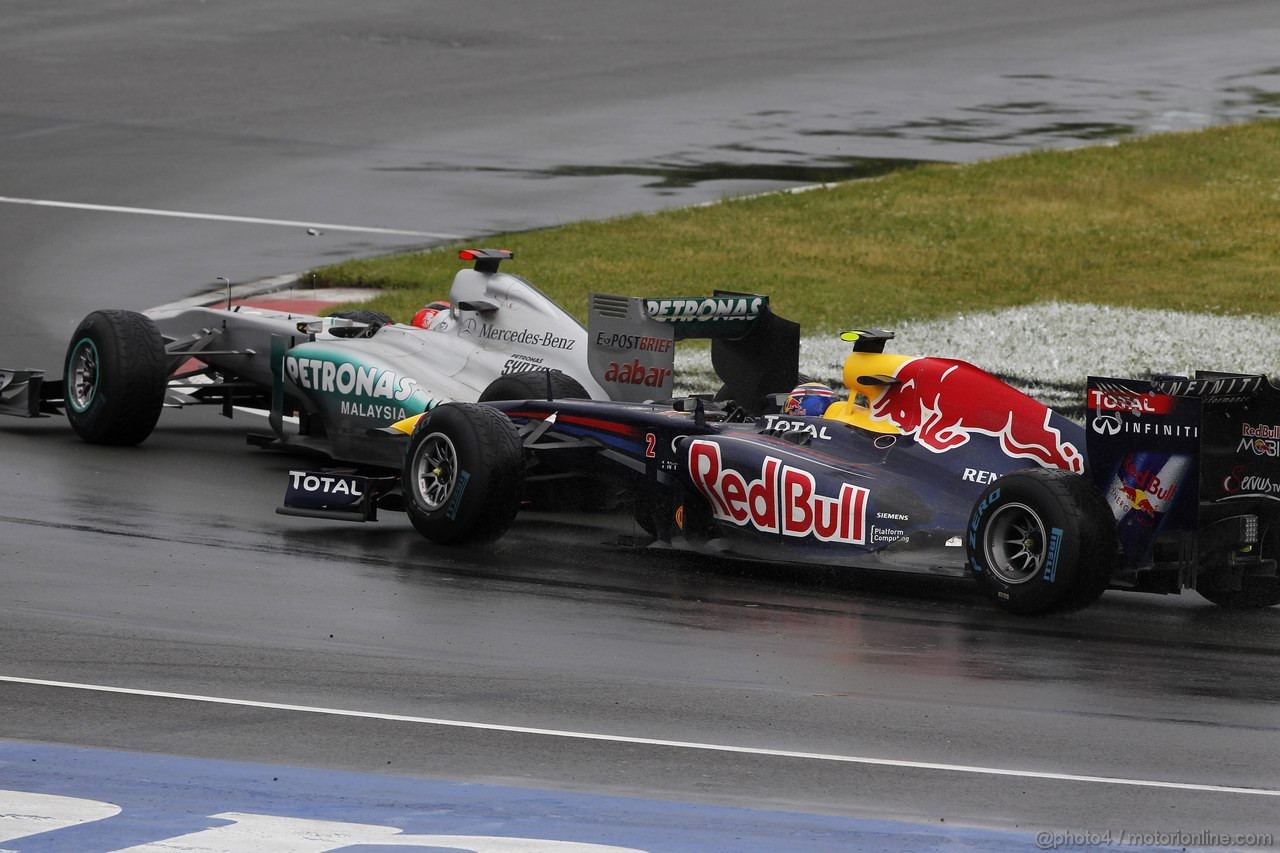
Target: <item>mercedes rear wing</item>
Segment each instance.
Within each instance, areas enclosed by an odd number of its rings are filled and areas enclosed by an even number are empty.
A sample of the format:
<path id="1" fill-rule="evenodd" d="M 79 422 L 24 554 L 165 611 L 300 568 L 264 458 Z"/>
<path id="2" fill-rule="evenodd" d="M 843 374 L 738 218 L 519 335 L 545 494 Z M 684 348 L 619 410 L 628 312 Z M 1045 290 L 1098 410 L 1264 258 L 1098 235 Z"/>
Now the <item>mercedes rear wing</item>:
<path id="1" fill-rule="evenodd" d="M 759 415 L 766 407 L 768 394 L 788 391 L 798 382 L 800 325 L 771 313 L 768 296 L 715 290 L 712 297 L 666 297 L 652 298 L 591 294 L 588 327 L 588 368 L 597 382 L 606 390 L 611 400 L 627 402 L 668 399 L 674 396 L 675 342 L 706 337 L 711 340 L 711 365 L 723 384 L 715 398 L 725 400 L 732 399 L 750 415 Z"/>

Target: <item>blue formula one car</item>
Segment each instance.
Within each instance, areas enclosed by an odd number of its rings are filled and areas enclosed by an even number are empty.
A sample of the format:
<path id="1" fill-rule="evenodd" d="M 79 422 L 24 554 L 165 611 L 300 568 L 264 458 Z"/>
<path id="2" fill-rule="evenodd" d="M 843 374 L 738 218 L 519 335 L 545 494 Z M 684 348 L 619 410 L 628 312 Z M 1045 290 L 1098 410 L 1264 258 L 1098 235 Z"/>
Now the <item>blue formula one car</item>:
<path id="1" fill-rule="evenodd" d="M 377 506 L 403 508 L 421 534 L 442 545 L 501 537 L 520 509 L 522 490 L 533 483 L 577 476 L 619 482 L 631 496 L 636 520 L 656 543 L 739 558 L 973 577 L 997 605 L 1013 613 L 1034 614 L 1085 607 L 1109 588 L 1166 593 L 1192 588 L 1214 603 L 1239 609 L 1280 604 L 1276 557 L 1280 549 L 1280 393 L 1261 376 L 1217 374 L 1140 380 L 1089 378 L 1086 423 L 1076 423 L 964 361 L 884 353 L 891 332 L 846 332 L 853 349 L 842 369 L 850 400 L 831 403 L 820 417 L 786 410 L 780 393 L 755 406 L 693 398 L 631 403 L 556 398 L 550 387 L 540 398 L 489 404 L 447 403 L 390 431 L 410 434 L 401 477 L 381 481 L 329 472 L 295 472 L 283 511 L 364 521 L 376 517 Z M 778 368 L 774 353 L 756 352 L 757 362 Z"/>

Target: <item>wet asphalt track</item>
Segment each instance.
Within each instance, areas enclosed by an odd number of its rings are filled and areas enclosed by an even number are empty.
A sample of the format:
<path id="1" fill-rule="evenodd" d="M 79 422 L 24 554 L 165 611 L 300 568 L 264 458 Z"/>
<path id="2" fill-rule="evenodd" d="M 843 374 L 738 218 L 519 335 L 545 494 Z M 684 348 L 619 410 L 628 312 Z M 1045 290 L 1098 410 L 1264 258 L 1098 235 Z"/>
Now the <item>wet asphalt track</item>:
<path id="1" fill-rule="evenodd" d="M 1227 616 L 1192 596 L 1168 599 L 1109 594 L 1084 614 L 1030 622 L 997 614 L 962 583 L 800 573 L 618 550 L 605 544 L 617 533 L 527 519 L 493 552 L 433 551 L 398 518 L 370 527 L 332 526 L 272 515 L 290 460 L 243 447 L 244 426 L 204 412 L 167 413 L 155 438 L 136 451 L 84 447 L 61 422 L 0 421 L 1 676 L 616 736 L 624 743 L 0 682 L 2 738 L 843 815 L 977 826 L 1243 832 L 1276 827 L 1274 796 L 989 774 L 983 768 L 1279 790 L 1280 613 Z M 777 3 L 729 16 L 721 5 L 640 5 L 500 4 L 479 18 L 470 4 L 377 3 L 357 14 L 348 3 L 71 4 L 7 3 L 0 33 L 0 192 L 4 197 L 288 221 L 279 226 L 0 202 L 3 362 L 54 367 L 76 320 L 95 306 L 145 307 L 191 294 L 222 274 L 239 281 L 301 269 L 320 260 L 431 242 L 434 238 L 326 228 L 308 237 L 304 223 L 466 234 L 619 213 L 856 173 L 864 157 L 965 159 L 1023 147 L 1242 117 L 1275 107 L 1278 12 L 1271 2 L 1021 3 Z M 821 757 L 698 750 L 637 739 L 772 749 Z M 832 756 L 955 765 L 949 769 L 846 763 Z"/>
<path id="2" fill-rule="evenodd" d="M 432 550 L 399 517 L 365 527 L 318 524 L 271 515 L 290 459 L 245 450 L 239 430 L 198 412 L 139 449 L 109 451 L 76 444 L 58 424 L 6 428 L 0 460 L 23 487 L 0 497 L 0 553 L 7 575 L 0 657 L 9 676 L 382 714 L 817 754 L 1233 787 L 1280 788 L 1276 710 L 1280 633 L 1274 611 L 1232 618 L 1192 598 L 1161 599 L 1111 593 L 1082 614 L 1037 621 L 1001 616 L 964 583 L 786 571 L 733 563 L 706 565 L 679 555 L 622 551 L 611 545 L 624 524 L 562 527 L 531 516 L 495 549 L 484 553 Z M 823 758 L 706 752 L 670 745 L 601 742 L 522 732 L 500 732 L 8 683 L 0 687 L 5 736 L 13 739 L 833 814 L 1032 830 L 1050 827 L 1261 831 L 1274 825 L 1275 797 L 843 763 Z"/>

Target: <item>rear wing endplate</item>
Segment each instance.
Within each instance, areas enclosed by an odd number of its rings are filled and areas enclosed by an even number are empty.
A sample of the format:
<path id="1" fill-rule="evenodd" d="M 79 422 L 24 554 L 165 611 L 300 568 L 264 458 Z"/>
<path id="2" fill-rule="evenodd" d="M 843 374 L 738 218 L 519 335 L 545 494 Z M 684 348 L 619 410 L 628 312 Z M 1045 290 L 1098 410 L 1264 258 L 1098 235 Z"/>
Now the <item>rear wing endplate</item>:
<path id="1" fill-rule="evenodd" d="M 1086 437 L 1089 475 L 1106 499 L 1116 519 L 1127 565 L 1138 566 L 1150 563 L 1157 539 L 1198 529 L 1202 504 L 1251 498 L 1280 499 L 1280 392 L 1263 375 L 1198 372 L 1192 377 L 1159 377 L 1149 380 L 1088 377 L 1086 405 Z"/>
<path id="2" fill-rule="evenodd" d="M 800 325 L 772 314 L 767 296 L 717 290 L 712 297 L 649 298 L 594 294 L 590 296 L 588 367 L 593 377 L 615 401 L 636 402 L 674 397 L 674 344 L 682 339 L 711 338 L 711 364 L 723 385 L 716 397 L 735 400 L 749 415 L 760 414 L 767 405 L 767 394 L 790 390 L 798 380 Z"/>

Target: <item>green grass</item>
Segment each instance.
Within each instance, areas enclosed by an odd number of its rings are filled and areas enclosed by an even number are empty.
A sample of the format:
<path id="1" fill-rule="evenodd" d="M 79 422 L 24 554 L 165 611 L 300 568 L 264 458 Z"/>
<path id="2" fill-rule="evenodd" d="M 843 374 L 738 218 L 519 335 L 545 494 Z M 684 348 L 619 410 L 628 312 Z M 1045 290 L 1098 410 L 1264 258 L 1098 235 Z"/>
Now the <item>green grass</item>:
<path id="1" fill-rule="evenodd" d="M 810 332 L 1053 300 L 1232 314 L 1280 314 L 1280 120 L 1150 137 L 1110 146 L 1026 154 L 966 165 L 930 165 L 808 192 L 732 200 L 722 204 L 478 238 L 465 244 L 513 249 L 517 257 L 503 268 L 529 279 L 582 319 L 589 291 L 642 295 L 701 295 L 715 288 L 769 293 L 779 314 L 801 321 Z M 460 267 L 454 246 L 424 252 L 346 262 L 314 271 L 319 286 L 368 286 L 388 289 L 368 306 L 404 320 L 429 299 L 446 297 L 453 272 Z"/>

